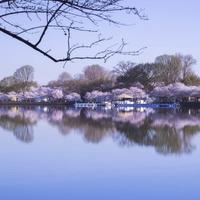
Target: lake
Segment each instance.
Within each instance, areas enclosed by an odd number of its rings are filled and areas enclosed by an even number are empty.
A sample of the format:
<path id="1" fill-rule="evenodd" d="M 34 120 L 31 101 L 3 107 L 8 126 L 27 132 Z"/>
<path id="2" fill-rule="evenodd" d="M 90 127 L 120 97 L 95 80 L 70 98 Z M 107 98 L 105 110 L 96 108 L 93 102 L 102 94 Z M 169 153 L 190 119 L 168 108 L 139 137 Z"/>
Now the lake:
<path id="1" fill-rule="evenodd" d="M 0 199 L 5 200 L 9 199 L 30 200 L 73 199 L 90 200 L 111 199 L 115 200 L 152 199 L 179 199 L 183 200 L 200 199 L 200 110 L 165 110 L 139 109 L 128 112 L 121 110 L 108 110 L 100 109 L 96 110 L 76 109 L 61 107 L 4 107 L 0 106 L 0 155 L 1 160 L 0 171 Z"/>

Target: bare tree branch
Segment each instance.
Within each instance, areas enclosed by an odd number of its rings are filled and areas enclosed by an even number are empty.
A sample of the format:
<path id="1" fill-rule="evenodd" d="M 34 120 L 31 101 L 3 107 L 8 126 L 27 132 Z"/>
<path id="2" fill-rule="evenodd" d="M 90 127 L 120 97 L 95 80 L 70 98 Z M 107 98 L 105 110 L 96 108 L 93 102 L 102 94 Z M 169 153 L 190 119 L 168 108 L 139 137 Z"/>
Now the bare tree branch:
<path id="1" fill-rule="evenodd" d="M 123 39 L 121 42 L 108 45 L 105 44 L 106 41 L 111 41 L 112 37 L 108 38 L 100 36 L 102 32 L 101 27 L 101 23 L 104 22 L 115 25 L 124 25 L 123 21 L 119 21 L 114 18 L 121 13 L 137 16 L 141 19 L 146 19 L 146 17 L 138 10 L 134 7 L 124 6 L 125 0 L 109 0 L 105 1 L 99 0 L 28 0 L 0 0 L 0 32 L 5 34 L 19 41 L 55 62 L 66 62 L 75 60 L 90 59 L 102 59 L 106 62 L 108 59 L 116 54 L 127 55 L 138 55 L 143 49 L 135 51 L 125 51 L 126 43 Z M 62 58 L 55 56 L 50 50 L 46 50 L 43 46 L 45 41 L 51 31 L 55 32 L 59 34 L 62 33 L 64 38 L 66 38 L 66 44 L 64 41 L 62 45 L 67 44 L 65 53 Z M 92 41 L 88 44 L 81 42 L 81 32 L 84 32 L 90 34 L 97 34 L 98 38 L 97 40 Z M 93 55 L 89 54 L 88 51 L 81 55 L 80 49 L 92 49 Z M 104 44 L 104 48 L 98 49 L 95 46 L 100 45 Z M 55 49 L 55 47 L 50 47 L 49 49 Z M 80 37 L 77 39 L 77 33 Z M 92 39 L 95 36 L 91 36 Z"/>

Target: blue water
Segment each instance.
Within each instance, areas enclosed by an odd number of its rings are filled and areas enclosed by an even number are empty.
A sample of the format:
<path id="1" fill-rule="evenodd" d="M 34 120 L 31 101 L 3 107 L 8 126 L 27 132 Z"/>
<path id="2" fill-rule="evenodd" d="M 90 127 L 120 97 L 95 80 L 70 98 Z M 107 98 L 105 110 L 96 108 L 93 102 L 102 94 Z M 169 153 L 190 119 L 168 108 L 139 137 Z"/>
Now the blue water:
<path id="1" fill-rule="evenodd" d="M 52 110 L 40 108 L 28 109 L 14 108 L 0 109 L 0 199 L 4 200 L 11 199 L 29 200 L 58 199 L 96 199 L 114 199 L 118 200 L 135 199 L 180 199 L 185 200 L 200 199 L 200 123 L 200 114 L 196 112 L 192 115 L 190 111 L 185 113 L 173 111 L 157 113 L 159 111 L 148 112 L 143 110 L 124 113 L 102 111 L 78 111 L 59 109 Z"/>

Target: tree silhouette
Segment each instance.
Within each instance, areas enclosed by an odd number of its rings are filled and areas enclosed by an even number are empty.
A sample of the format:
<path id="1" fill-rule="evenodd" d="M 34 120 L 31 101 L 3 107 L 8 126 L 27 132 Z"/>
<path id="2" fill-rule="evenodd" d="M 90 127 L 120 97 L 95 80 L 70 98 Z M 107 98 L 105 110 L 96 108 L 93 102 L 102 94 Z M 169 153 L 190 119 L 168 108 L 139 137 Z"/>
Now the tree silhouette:
<path id="1" fill-rule="evenodd" d="M 112 39 L 112 37 L 108 38 L 102 36 L 101 23 L 106 22 L 111 24 L 120 26 L 124 24 L 114 18 L 122 13 L 130 15 L 135 15 L 142 19 L 147 19 L 135 7 L 125 6 L 124 7 L 125 1 L 117 0 L 109 0 L 105 1 L 99 0 L 23 0 L 0 0 L 0 32 L 5 34 L 19 41 L 55 62 L 66 62 L 75 60 L 90 59 L 102 59 L 105 61 L 116 54 L 133 55 L 140 53 L 140 50 L 136 51 L 125 51 L 126 42 L 122 39 L 120 43 L 115 44 L 107 46 L 100 50 L 100 47 L 95 53 L 95 47 L 107 41 Z M 65 48 L 65 55 L 57 57 L 54 53 L 51 52 L 54 46 L 47 49 L 46 38 L 50 35 L 55 35 L 57 32 L 55 40 L 57 40 L 61 33 L 64 39 L 63 43 Z M 90 34 L 95 34 L 97 39 L 88 43 L 88 44 L 82 42 L 85 33 Z M 92 47 L 94 55 L 82 54 L 81 49 L 91 49 Z M 74 38 L 78 33 L 78 37 Z M 81 42 L 77 42 L 79 38 Z"/>

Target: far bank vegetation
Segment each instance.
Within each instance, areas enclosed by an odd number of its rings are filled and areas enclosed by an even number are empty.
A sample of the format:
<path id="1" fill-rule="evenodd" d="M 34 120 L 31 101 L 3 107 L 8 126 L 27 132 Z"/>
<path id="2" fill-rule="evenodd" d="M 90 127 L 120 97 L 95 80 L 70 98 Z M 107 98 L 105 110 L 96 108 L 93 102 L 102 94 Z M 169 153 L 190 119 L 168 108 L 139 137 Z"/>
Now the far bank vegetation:
<path id="1" fill-rule="evenodd" d="M 113 89 L 122 88 L 138 87 L 148 93 L 152 91 L 155 87 L 161 87 L 176 83 L 182 83 L 188 86 L 200 86 L 200 77 L 194 72 L 193 67 L 196 63 L 196 60 L 190 55 L 186 55 L 176 54 L 174 55 L 162 55 L 157 57 L 153 63 L 139 63 L 139 64 L 129 61 L 126 62 L 122 61 L 110 71 L 106 69 L 102 66 L 96 64 L 85 67 L 83 71 L 79 74 L 74 77 L 66 71 L 60 74 L 57 80 L 50 81 L 46 86 L 53 89 L 57 88 L 62 89 L 63 93 L 67 94 L 72 93 L 77 93 L 83 96 L 88 92 L 96 91 L 109 92 L 113 90 Z M 34 80 L 34 67 L 27 65 L 22 67 L 21 67 L 14 72 L 13 75 L 3 78 L 0 82 L 0 93 L 19 92 L 23 92 L 31 90 L 34 87 L 38 87 L 38 84 Z"/>

